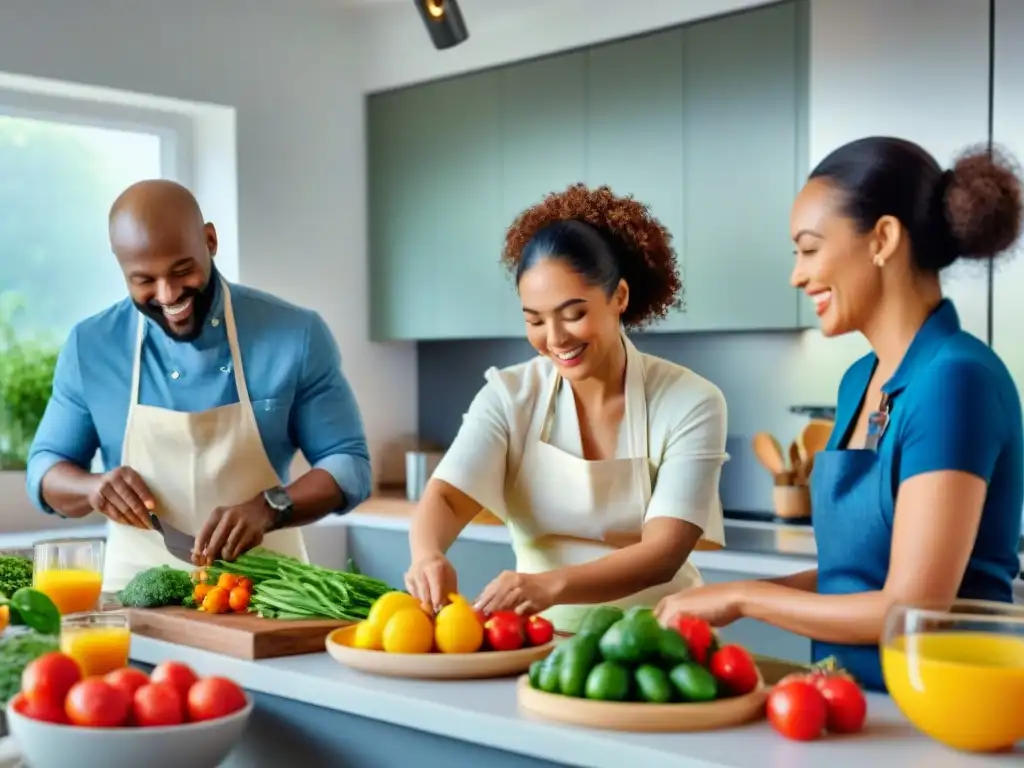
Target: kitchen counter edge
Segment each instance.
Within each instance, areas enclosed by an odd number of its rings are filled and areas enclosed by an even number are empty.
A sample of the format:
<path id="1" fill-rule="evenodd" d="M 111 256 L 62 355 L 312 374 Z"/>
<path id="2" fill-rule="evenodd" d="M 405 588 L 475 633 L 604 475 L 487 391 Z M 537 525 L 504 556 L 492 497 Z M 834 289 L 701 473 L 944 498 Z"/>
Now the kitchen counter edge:
<path id="1" fill-rule="evenodd" d="M 131 659 L 151 666 L 170 659 L 187 663 L 201 675 L 217 674 L 230 677 L 247 689 L 257 692 L 565 765 L 613 768 L 636 764 L 649 768 L 774 768 L 826 764 L 833 768 L 860 768 L 864 765 L 915 764 L 938 768 L 999 767 L 1019 764 L 1020 754 L 1003 757 L 975 758 L 952 752 L 925 738 L 903 719 L 887 696 L 869 694 L 869 724 L 865 733 L 855 737 L 831 738 L 809 744 L 786 741 L 763 722 L 726 730 L 687 734 L 644 734 L 586 729 L 544 722 L 518 712 L 514 679 L 467 681 L 420 681 L 367 675 L 337 664 L 326 653 L 257 661 L 246 661 L 133 635 Z"/>

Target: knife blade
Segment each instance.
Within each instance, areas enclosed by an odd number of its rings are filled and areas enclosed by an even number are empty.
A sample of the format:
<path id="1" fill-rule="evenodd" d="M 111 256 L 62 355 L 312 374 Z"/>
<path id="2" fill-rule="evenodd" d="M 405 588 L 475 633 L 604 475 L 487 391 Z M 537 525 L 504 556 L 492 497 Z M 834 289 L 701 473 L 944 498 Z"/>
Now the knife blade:
<path id="1" fill-rule="evenodd" d="M 151 522 L 155 530 L 161 533 L 165 546 L 172 555 L 186 562 L 192 562 L 192 553 L 194 548 L 195 540 L 193 536 L 188 535 L 159 519 L 157 515 L 150 513 Z"/>

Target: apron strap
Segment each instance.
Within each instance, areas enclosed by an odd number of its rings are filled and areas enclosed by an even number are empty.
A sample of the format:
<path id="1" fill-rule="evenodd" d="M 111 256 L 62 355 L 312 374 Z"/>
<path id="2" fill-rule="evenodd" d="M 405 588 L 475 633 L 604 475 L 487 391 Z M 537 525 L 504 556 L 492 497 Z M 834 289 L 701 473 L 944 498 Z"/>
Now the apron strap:
<path id="1" fill-rule="evenodd" d="M 634 462 L 635 481 L 641 495 L 641 506 L 645 515 L 653 493 L 650 467 L 649 428 L 645 386 L 645 376 L 642 357 L 624 332 L 622 338 L 626 353 L 625 425 L 628 430 L 628 440 L 631 457 L 643 460 Z"/>
<path id="2" fill-rule="evenodd" d="M 227 339 L 228 339 L 239 402 L 246 407 L 250 407 L 250 398 L 242 362 L 230 291 L 227 282 L 221 277 L 220 279 L 224 297 L 224 313 Z"/>
<path id="3" fill-rule="evenodd" d="M 542 421 L 539 437 L 540 441 L 545 443 L 549 442 L 549 437 L 553 419 L 557 397 L 562 379 L 558 372 L 553 370 L 552 381 L 547 393 L 547 401 L 545 407 L 545 414 Z"/>
<path id="4" fill-rule="evenodd" d="M 131 387 L 131 391 L 130 408 L 134 407 L 139 401 L 141 368 L 141 362 L 143 343 L 145 336 L 145 317 L 141 312 L 137 312 L 138 321 L 136 341 L 133 358 L 133 363 Z"/>

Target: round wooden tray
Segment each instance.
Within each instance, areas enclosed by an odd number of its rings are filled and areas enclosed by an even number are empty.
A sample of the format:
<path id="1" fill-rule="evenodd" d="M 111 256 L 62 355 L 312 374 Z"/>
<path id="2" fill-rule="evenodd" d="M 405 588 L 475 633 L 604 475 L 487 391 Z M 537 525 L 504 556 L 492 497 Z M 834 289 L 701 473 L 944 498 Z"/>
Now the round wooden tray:
<path id="1" fill-rule="evenodd" d="M 646 703 L 597 701 L 543 692 L 530 687 L 528 677 L 524 675 L 517 682 L 517 702 L 521 710 L 547 720 L 573 725 L 610 730 L 641 732 L 687 732 L 706 731 L 737 726 L 759 719 L 764 716 L 768 690 L 762 681 L 756 690 L 743 696 L 702 703 L 654 704 Z"/>
<path id="2" fill-rule="evenodd" d="M 394 677 L 422 679 L 482 679 L 503 677 L 521 674 L 527 670 L 532 662 L 544 658 L 554 649 L 556 641 L 540 646 L 505 652 L 487 651 L 465 654 L 446 654 L 438 653 L 416 654 L 402 654 L 356 649 L 351 646 L 355 631 L 354 625 L 335 630 L 326 637 L 326 648 L 331 657 L 343 665 L 368 673 Z"/>

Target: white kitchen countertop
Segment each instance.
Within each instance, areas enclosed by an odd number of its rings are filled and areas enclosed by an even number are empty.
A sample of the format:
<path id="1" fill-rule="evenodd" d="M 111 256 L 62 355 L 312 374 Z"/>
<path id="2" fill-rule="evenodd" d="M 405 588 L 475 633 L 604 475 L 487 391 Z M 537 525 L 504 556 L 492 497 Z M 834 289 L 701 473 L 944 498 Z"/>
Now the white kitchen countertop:
<path id="1" fill-rule="evenodd" d="M 868 725 L 863 733 L 852 737 L 832 737 L 808 744 L 786 741 L 763 722 L 738 728 L 697 734 L 636 734 L 578 728 L 537 721 L 516 711 L 515 680 L 428 682 L 370 676 L 341 666 L 325 653 L 252 662 L 133 635 L 131 657 L 146 665 L 174 659 L 191 665 L 199 674 L 227 675 L 249 690 L 562 764 L 592 768 L 621 768 L 625 765 L 652 768 L 852 768 L 891 766 L 907 768 L 1019 768 L 1024 762 L 1024 744 L 1013 754 L 979 757 L 953 752 L 919 734 L 898 712 L 888 697 L 870 694 Z"/>

